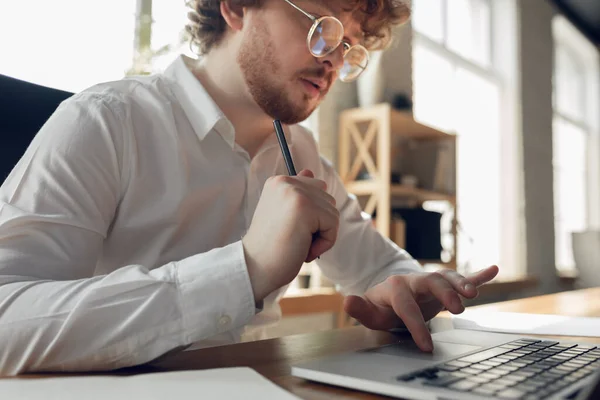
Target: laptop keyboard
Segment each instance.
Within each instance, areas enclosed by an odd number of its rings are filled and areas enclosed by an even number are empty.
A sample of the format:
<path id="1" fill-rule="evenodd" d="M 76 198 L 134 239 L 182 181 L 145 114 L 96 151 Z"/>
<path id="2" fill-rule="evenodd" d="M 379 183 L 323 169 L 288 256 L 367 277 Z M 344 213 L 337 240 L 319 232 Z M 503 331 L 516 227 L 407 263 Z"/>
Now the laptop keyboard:
<path id="1" fill-rule="evenodd" d="M 419 380 L 425 385 L 444 388 L 462 392 L 468 392 L 494 398 L 511 399 L 543 399 L 575 383 L 591 374 L 600 370 L 600 349 L 594 346 L 570 344 L 544 340 L 521 339 L 496 347 L 492 348 L 406 375 L 401 375 L 397 379 L 404 382 Z"/>

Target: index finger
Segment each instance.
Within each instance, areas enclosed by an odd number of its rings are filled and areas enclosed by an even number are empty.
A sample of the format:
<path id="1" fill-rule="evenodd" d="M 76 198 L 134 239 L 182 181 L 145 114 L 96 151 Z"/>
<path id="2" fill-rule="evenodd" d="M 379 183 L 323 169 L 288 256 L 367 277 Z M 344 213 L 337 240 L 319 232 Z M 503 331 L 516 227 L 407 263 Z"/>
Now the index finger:
<path id="1" fill-rule="evenodd" d="M 300 176 L 299 177 L 298 175 L 293 178 L 304 184 L 315 187 L 324 191 L 328 190 L 327 189 L 327 183 L 323 180 L 315 178 Z"/>
<path id="2" fill-rule="evenodd" d="M 422 350 L 428 352 L 433 351 L 433 344 L 431 335 L 426 325 L 421 311 L 418 305 L 414 299 L 411 292 L 408 287 L 399 289 L 392 295 L 391 304 L 392 307 L 397 316 L 403 321 L 418 347 Z"/>
<path id="3" fill-rule="evenodd" d="M 480 286 L 492 280 L 497 275 L 499 271 L 498 267 L 494 265 L 473 274 L 467 278 L 476 286 Z"/>

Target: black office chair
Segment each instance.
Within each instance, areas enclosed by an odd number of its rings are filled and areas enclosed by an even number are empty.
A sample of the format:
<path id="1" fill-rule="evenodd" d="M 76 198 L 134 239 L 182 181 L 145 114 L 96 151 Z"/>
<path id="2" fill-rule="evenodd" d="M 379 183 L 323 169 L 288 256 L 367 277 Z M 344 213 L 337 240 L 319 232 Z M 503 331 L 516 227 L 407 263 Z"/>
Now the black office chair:
<path id="1" fill-rule="evenodd" d="M 0 74 L 0 184 L 4 181 L 24 153 L 30 143 L 41 127 L 56 109 L 61 102 L 71 96 L 72 93 L 38 85 L 6 76 Z"/>

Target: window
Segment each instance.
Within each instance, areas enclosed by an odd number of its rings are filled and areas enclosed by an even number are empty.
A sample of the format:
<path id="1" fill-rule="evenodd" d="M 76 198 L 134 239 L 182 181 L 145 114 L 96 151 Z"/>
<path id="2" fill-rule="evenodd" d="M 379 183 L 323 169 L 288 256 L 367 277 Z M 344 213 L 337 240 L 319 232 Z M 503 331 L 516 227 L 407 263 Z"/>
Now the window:
<path id="1" fill-rule="evenodd" d="M 518 223 L 505 215 L 515 215 L 514 209 L 508 214 L 507 207 L 514 207 L 515 201 L 506 201 L 506 184 L 516 187 L 517 179 L 506 171 L 516 170 L 513 164 L 515 151 L 506 145 L 515 141 L 510 129 L 503 125 L 505 111 L 502 107 L 505 90 L 502 73 L 493 67 L 493 59 L 496 52 L 492 42 L 495 11 L 511 2 L 492 2 L 488 0 L 414 0 L 413 5 L 413 63 L 414 117 L 418 120 L 457 135 L 457 193 L 459 229 L 457 262 L 460 271 L 475 270 L 493 264 L 501 265 L 501 275 L 514 275 L 520 272 L 520 260 L 513 246 L 518 240 Z M 515 42 L 514 37 L 508 34 L 502 40 Z"/>
<path id="2" fill-rule="evenodd" d="M 555 258 L 558 271 L 570 271 L 575 269 L 571 238 L 573 232 L 583 231 L 597 226 L 599 197 L 597 193 L 599 178 L 597 166 L 593 165 L 597 162 L 598 109 L 600 109 L 598 99 L 600 71 L 598 67 L 598 52 L 563 16 L 556 16 L 553 22 L 553 32 L 555 44 L 554 83 L 553 158 L 554 192 Z"/>
<path id="3" fill-rule="evenodd" d="M 187 35 L 185 31 L 185 26 L 188 20 L 187 14 L 190 10 L 187 5 L 187 0 L 139 0 L 151 3 L 151 10 L 152 20 L 150 40 L 150 46 L 152 54 L 152 58 L 148 61 L 149 65 L 145 66 L 139 66 L 138 68 L 151 73 L 163 71 L 182 53 L 193 58 L 197 57 L 190 49 Z"/>
<path id="4" fill-rule="evenodd" d="M 167 0 L 106 0 L 97 4 L 91 13 L 87 3 L 77 0 L 57 0 L 52 2 L 36 2 L 33 12 L 30 3 L 17 1 L 0 2 L 0 73 L 35 83 L 73 92 L 77 92 L 97 83 L 120 79 L 130 73 L 149 73 L 164 70 L 180 52 L 194 57 L 189 48 L 188 43 L 182 36 L 187 19 L 186 0 L 171 1 Z M 136 50 L 146 45 L 140 38 L 144 33 L 136 32 L 136 21 L 143 21 L 150 17 L 149 32 L 149 43 L 152 57 L 136 57 Z"/>
<path id="5" fill-rule="evenodd" d="M 8 75 L 16 78 L 59 89 L 75 92 L 100 82 L 122 78 L 132 63 L 135 25 L 135 0 L 106 0 L 96 3 L 90 10 L 90 3 L 78 0 L 56 0 L 31 3 L 24 1 L 0 1 L 0 74 Z"/>
<path id="6" fill-rule="evenodd" d="M 416 0 L 414 6 L 413 25 L 416 31 L 433 41 L 446 47 L 453 52 L 469 60 L 485 66 L 490 65 L 491 55 L 491 4 L 490 0 L 441 0 Z"/>

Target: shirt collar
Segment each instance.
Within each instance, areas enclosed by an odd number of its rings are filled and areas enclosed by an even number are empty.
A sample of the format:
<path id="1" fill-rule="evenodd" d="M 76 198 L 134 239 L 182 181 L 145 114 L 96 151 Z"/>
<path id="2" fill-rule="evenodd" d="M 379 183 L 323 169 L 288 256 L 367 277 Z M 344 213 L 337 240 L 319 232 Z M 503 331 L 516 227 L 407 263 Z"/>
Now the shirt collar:
<path id="1" fill-rule="evenodd" d="M 199 81 L 190 70 L 195 60 L 184 55 L 180 55 L 176 59 L 164 72 L 165 76 L 175 81 L 176 85 L 175 95 L 182 106 L 187 117 L 191 123 L 196 133 L 201 141 L 214 128 L 233 149 L 235 143 L 235 131 L 233 126 Z M 287 125 L 282 125 L 288 146 L 292 147 L 293 141 L 293 136 L 291 132 L 293 126 Z M 268 138 L 263 145 L 263 147 L 277 144 L 277 140 L 273 130 L 273 135 Z"/>
<path id="2" fill-rule="evenodd" d="M 199 81 L 190 70 L 195 60 L 184 55 L 181 55 L 165 70 L 164 75 L 177 83 L 174 93 L 196 133 L 201 141 L 214 128 L 233 149 L 235 142 L 235 132 L 233 126 Z"/>

